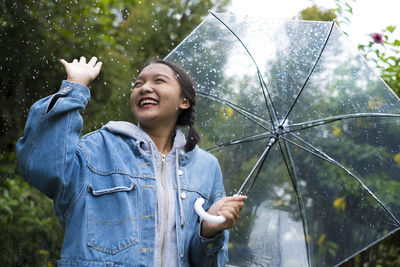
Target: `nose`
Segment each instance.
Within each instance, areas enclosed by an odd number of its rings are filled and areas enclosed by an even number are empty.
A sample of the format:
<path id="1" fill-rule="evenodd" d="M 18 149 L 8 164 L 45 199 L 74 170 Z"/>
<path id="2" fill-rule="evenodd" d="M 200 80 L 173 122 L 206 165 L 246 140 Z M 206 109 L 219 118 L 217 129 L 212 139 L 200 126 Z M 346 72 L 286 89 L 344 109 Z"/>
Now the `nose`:
<path id="1" fill-rule="evenodd" d="M 150 83 L 148 82 L 144 83 L 140 88 L 140 89 L 139 93 L 143 95 L 144 94 L 150 93 L 154 91 L 153 90 Z"/>

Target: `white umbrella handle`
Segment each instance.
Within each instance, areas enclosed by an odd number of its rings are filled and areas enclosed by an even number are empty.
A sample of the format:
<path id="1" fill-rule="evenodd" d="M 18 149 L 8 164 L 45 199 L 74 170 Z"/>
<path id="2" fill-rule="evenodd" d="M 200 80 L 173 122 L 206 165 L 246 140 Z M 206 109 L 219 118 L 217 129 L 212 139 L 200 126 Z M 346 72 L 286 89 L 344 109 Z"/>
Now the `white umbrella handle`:
<path id="1" fill-rule="evenodd" d="M 204 203 L 205 202 L 203 198 L 199 197 L 195 202 L 194 207 L 197 214 L 204 220 L 211 222 L 217 223 L 221 223 L 225 222 L 226 218 L 223 216 L 222 215 L 218 216 L 212 215 L 208 213 L 204 210 L 202 206 Z"/>

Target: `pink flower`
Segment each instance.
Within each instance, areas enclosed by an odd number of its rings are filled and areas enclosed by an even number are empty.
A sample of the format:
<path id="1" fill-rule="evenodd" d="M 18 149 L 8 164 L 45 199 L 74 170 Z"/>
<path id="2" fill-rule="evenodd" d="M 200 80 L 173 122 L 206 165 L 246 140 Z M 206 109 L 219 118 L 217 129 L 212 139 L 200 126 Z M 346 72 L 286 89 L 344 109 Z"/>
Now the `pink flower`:
<path id="1" fill-rule="evenodd" d="M 373 33 L 371 36 L 373 40 L 373 42 L 380 44 L 383 44 L 384 43 L 383 39 L 383 35 L 379 33 Z"/>

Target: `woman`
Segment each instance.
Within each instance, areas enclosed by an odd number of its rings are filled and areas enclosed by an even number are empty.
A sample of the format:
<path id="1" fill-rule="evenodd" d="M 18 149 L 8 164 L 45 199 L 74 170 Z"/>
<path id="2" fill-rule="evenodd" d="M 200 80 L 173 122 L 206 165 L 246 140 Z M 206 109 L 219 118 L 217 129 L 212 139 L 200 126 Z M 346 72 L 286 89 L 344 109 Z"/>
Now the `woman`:
<path id="1" fill-rule="evenodd" d="M 26 180 L 54 200 L 55 211 L 66 233 L 58 266 L 223 266 L 227 261 L 228 229 L 235 225 L 246 196 L 225 197 L 220 169 L 216 158 L 195 146 L 200 137 L 193 126 L 194 120 L 195 92 L 191 78 L 179 67 L 166 61 L 155 61 L 147 63 L 135 81 L 130 100 L 131 107 L 140 127 L 126 122 L 110 122 L 101 129 L 80 138 L 82 119 L 78 111 L 85 107 L 90 98 L 89 83 L 98 76 L 102 65 L 94 56 L 88 63 L 82 56 L 79 61 L 75 58 L 72 63 L 61 60 L 67 74 L 67 80 L 63 82 L 58 93 L 40 100 L 33 105 L 29 114 L 23 137 L 17 143 L 17 154 L 21 173 Z M 225 216 L 226 222 L 217 224 L 200 221 L 193 209 L 194 201 L 199 197 L 205 198 L 205 206 L 211 214 Z M 188 142 L 176 125 L 190 125 Z"/>

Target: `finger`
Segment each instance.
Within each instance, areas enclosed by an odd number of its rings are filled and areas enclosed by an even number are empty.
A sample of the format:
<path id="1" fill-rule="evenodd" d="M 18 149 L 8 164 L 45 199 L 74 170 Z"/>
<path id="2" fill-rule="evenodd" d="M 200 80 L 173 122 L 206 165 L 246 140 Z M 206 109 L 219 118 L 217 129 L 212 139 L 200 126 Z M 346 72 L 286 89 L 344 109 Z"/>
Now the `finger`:
<path id="1" fill-rule="evenodd" d="M 243 202 L 236 202 L 234 203 L 229 203 L 225 205 L 222 208 L 221 206 L 221 210 L 226 209 L 230 209 L 231 211 L 233 210 L 235 214 L 237 214 L 238 217 L 240 217 L 240 213 L 243 206 Z"/>
<path id="2" fill-rule="evenodd" d="M 76 59 L 74 59 L 72 63 L 78 63 L 78 60 Z"/>
<path id="3" fill-rule="evenodd" d="M 103 63 L 100 61 L 98 62 L 97 63 L 94 67 L 96 72 L 99 73 L 102 65 Z"/>
<path id="4" fill-rule="evenodd" d="M 65 59 L 60 59 L 60 63 L 64 66 L 65 69 L 69 63 L 64 60 Z"/>
<path id="5" fill-rule="evenodd" d="M 239 217 L 236 216 L 228 211 L 221 211 L 220 214 L 226 218 L 226 222 L 225 220 L 224 224 L 226 228 L 230 228 L 234 227 L 234 226 L 239 218 Z"/>
<path id="6" fill-rule="evenodd" d="M 240 203 L 233 203 L 236 205 L 230 204 L 226 205 L 223 207 L 221 208 L 226 208 L 224 207 L 229 208 L 227 207 L 234 209 L 237 214 L 240 214 L 241 208 L 242 210 L 243 205 L 240 205 Z"/>
<path id="7" fill-rule="evenodd" d="M 233 196 L 234 200 L 239 201 L 243 201 L 247 199 L 247 196 L 239 195 L 235 195 Z"/>
<path id="8" fill-rule="evenodd" d="M 96 57 L 92 57 L 88 63 L 88 65 L 92 66 L 93 68 L 95 66 L 97 59 Z"/>
<path id="9" fill-rule="evenodd" d="M 239 219 L 240 215 L 234 208 L 230 207 L 226 207 L 223 209 L 221 209 L 220 213 L 228 220 L 233 220 L 235 222 Z"/>
<path id="10" fill-rule="evenodd" d="M 233 196 L 231 196 L 223 198 L 226 201 L 224 202 L 231 201 L 243 201 L 247 199 L 247 196 L 235 195 Z"/>
<path id="11" fill-rule="evenodd" d="M 232 200 L 230 201 L 226 201 L 222 204 L 225 205 L 229 205 L 234 206 L 239 205 L 237 206 L 242 206 L 244 205 L 244 201 L 242 200 L 240 201 L 236 200 Z"/>
<path id="12" fill-rule="evenodd" d="M 82 57 L 81 55 L 79 63 L 86 63 L 86 59 L 83 55 Z"/>

